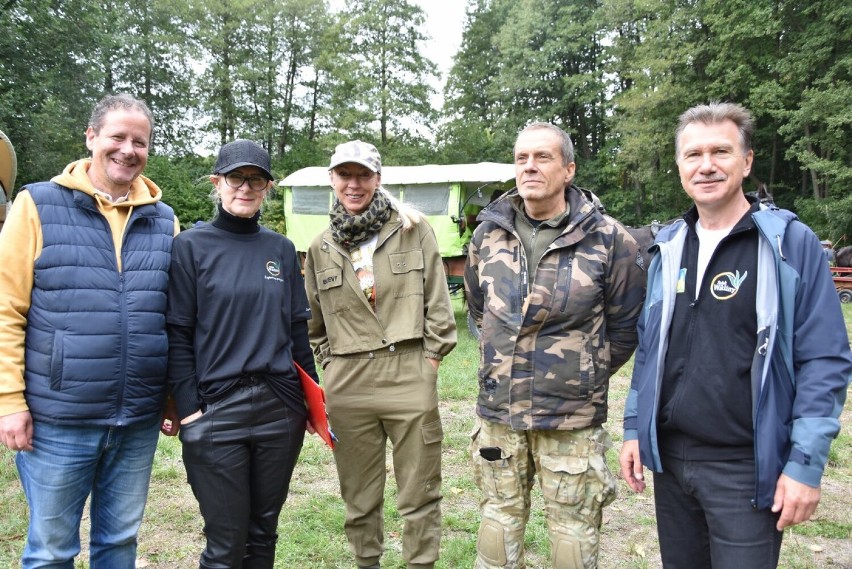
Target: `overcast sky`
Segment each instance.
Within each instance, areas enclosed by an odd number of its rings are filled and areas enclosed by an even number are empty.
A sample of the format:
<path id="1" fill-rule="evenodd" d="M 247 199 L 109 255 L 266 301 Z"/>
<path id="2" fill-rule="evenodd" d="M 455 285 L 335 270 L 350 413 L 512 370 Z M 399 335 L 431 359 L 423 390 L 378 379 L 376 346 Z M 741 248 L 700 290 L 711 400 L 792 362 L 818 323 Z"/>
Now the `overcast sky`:
<path id="1" fill-rule="evenodd" d="M 460 46 L 467 1 L 463 0 L 414 0 L 426 13 L 425 34 L 431 37 L 426 46 L 425 55 L 436 63 L 444 79 L 452 64 L 452 58 Z"/>
<path id="2" fill-rule="evenodd" d="M 439 77 L 433 84 L 436 93 L 432 98 L 432 103 L 435 108 L 440 110 L 443 105 L 443 91 L 449 71 L 453 63 L 452 59 L 460 46 L 467 2 L 466 0 L 412 0 L 424 10 L 426 17 L 424 34 L 430 38 L 425 45 L 423 54 L 438 66 Z M 417 128 L 422 134 L 426 134 L 423 129 Z"/>

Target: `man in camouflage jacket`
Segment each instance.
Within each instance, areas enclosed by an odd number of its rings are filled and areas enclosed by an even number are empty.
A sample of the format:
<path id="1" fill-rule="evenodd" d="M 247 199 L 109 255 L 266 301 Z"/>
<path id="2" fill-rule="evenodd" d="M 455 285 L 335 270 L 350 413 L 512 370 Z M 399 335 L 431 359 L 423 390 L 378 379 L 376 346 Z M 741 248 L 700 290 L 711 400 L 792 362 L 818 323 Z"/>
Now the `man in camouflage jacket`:
<path id="1" fill-rule="evenodd" d="M 515 145 L 516 188 L 481 212 L 470 247 L 465 280 L 470 313 L 481 331 L 477 424 L 470 442 L 475 478 L 483 493 L 476 568 L 524 568 L 524 528 L 529 515 L 531 486 L 537 472 L 542 486 L 555 568 L 596 568 L 602 507 L 614 499 L 616 482 L 603 457 L 611 443 L 602 425 L 607 419 L 607 392 L 610 375 L 629 359 L 636 345 L 636 323 L 643 303 L 645 276 L 637 244 L 624 227 L 597 208 L 592 194 L 573 185 L 575 167 L 570 137 L 556 126 L 535 122 L 520 133 Z"/>

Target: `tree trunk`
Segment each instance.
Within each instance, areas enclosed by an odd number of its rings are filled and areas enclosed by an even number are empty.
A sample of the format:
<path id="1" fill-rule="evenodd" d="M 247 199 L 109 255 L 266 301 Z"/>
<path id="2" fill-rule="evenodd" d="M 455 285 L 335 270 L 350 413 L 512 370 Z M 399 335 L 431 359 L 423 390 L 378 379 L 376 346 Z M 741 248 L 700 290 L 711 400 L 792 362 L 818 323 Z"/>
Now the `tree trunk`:
<path id="1" fill-rule="evenodd" d="M 813 196 L 816 201 L 820 201 L 824 197 L 820 191 L 819 180 L 816 171 L 809 167 L 808 171 L 811 177 L 811 181 L 813 188 Z M 810 125 L 806 122 L 804 126 L 805 136 L 807 141 L 807 148 L 809 153 L 815 155 L 812 144 L 810 141 Z"/>

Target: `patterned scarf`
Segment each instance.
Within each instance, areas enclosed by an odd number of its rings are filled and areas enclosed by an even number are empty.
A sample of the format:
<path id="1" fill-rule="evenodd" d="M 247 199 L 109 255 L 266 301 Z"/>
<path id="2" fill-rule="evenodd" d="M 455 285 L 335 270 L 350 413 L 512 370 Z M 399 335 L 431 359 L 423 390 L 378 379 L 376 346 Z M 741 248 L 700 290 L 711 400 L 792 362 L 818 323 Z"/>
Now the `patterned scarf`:
<path id="1" fill-rule="evenodd" d="M 390 203 L 383 192 L 377 189 L 368 208 L 360 214 L 352 215 L 347 212 L 339 200 L 335 200 L 329 215 L 331 220 L 330 225 L 333 239 L 347 249 L 351 249 L 368 240 L 373 234 L 377 233 L 390 218 L 391 212 Z"/>

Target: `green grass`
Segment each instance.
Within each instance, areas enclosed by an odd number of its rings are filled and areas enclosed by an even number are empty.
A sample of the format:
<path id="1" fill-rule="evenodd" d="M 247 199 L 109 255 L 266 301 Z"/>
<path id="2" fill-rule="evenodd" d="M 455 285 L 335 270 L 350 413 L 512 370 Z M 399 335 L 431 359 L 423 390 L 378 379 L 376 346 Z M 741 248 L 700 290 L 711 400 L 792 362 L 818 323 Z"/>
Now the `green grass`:
<path id="1" fill-rule="evenodd" d="M 849 539 L 852 535 L 852 523 L 841 523 L 832 521 L 815 519 L 809 523 L 794 527 L 790 532 L 802 536 L 821 537 L 829 539 Z"/>
<path id="2" fill-rule="evenodd" d="M 479 355 L 477 344 L 466 331 L 465 316 L 460 298 L 454 298 L 460 338 L 458 348 L 445 359 L 440 370 L 439 391 L 445 435 L 443 453 L 443 535 L 440 568 L 472 567 L 479 520 L 478 505 L 480 494 L 474 485 L 467 452 L 474 416 Z M 317 438 L 308 436 L 291 484 L 291 491 L 280 517 L 276 567 L 284 569 L 350 568 L 354 567 L 343 530 L 344 508 L 337 491 L 337 478 L 331 453 Z M 202 522 L 183 469 L 178 439 L 161 437 L 155 462 L 146 518 L 140 533 L 139 567 L 180 569 L 195 566 L 203 545 Z M 844 429 L 832 447 L 823 485 L 823 500 L 813 520 L 786 531 L 780 566 L 786 569 L 804 569 L 852 567 L 852 529 L 847 512 L 852 511 L 852 412 L 847 408 L 842 419 Z M 604 511 L 600 569 L 660 569 L 652 490 L 636 496 L 620 482 L 618 499 Z M 4 451 L 0 453 L 0 567 L 17 567 L 27 527 L 26 505 L 17 479 L 12 452 Z M 548 567 L 549 543 L 540 492 L 533 491 L 533 509 L 526 535 L 527 565 L 531 568 Z M 401 552 L 402 521 L 395 509 L 396 486 L 390 474 L 386 490 L 385 515 L 386 553 L 382 562 L 385 569 L 405 568 Z M 612 378 L 608 428 L 615 445 L 606 458 L 610 468 L 617 472 L 617 455 L 621 442 L 620 419 L 629 384 L 632 361 Z M 843 305 L 846 322 L 852 335 L 852 305 Z M 84 554 L 76 567 L 87 568 Z M 386 467 L 392 473 L 390 459 Z"/>

